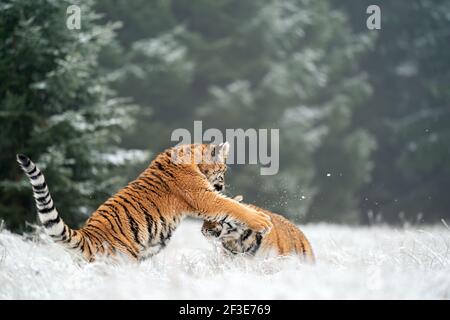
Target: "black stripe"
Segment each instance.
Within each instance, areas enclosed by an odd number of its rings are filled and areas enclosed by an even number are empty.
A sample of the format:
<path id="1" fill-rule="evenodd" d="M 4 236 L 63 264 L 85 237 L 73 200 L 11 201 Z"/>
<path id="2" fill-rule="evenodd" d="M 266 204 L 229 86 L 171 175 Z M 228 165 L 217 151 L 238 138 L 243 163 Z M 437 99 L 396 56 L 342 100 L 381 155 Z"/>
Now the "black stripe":
<path id="1" fill-rule="evenodd" d="M 159 171 L 153 170 L 150 174 L 154 177 L 158 179 L 161 185 L 162 186 L 166 188 L 167 189 L 169 189 L 168 185 L 166 183 L 157 173 Z"/>
<path id="2" fill-rule="evenodd" d="M 146 215 L 145 217 L 147 224 L 147 228 L 149 236 L 148 237 L 148 241 L 150 242 L 153 237 L 152 229 L 154 222 L 154 221 L 151 215 Z"/>
<path id="3" fill-rule="evenodd" d="M 164 173 L 168 175 L 172 178 L 175 179 L 175 177 L 169 170 L 165 170 Z"/>
<path id="4" fill-rule="evenodd" d="M 80 236 L 79 240 L 74 240 L 77 241 L 74 246 L 71 247 L 74 249 L 78 249 L 83 238 L 82 235 L 78 235 Z M 70 239 L 69 241 L 71 242 L 71 239 L 75 237 L 79 234 L 79 232 L 72 230 L 70 230 L 71 234 L 69 239 Z"/>
<path id="5" fill-rule="evenodd" d="M 45 180 L 42 184 L 36 185 L 32 185 L 33 189 L 33 190 L 37 191 L 44 190 L 47 186 Z"/>
<path id="6" fill-rule="evenodd" d="M 40 172 L 34 176 L 30 176 L 29 178 L 33 180 L 35 180 L 39 178 L 41 175 L 42 177 L 42 173 Z"/>
<path id="7" fill-rule="evenodd" d="M 109 241 L 108 240 L 107 234 L 103 230 L 96 226 L 92 224 L 88 224 L 84 229 L 89 228 L 96 230 L 97 232 L 105 238 L 105 241 Z M 103 222 L 99 220 L 94 218 L 95 219 L 91 219 L 91 221 L 96 221 L 102 224 L 103 226 Z M 108 220 L 107 220 L 110 224 L 112 229 L 114 230 L 114 229 L 110 221 Z M 113 237 L 115 236 L 113 234 L 109 234 Z"/>
<path id="8" fill-rule="evenodd" d="M 165 174 L 171 177 L 171 178 L 175 178 L 173 174 L 162 166 L 162 165 L 159 161 L 155 161 L 155 163 L 158 169 L 159 170 Z"/>
<path id="9" fill-rule="evenodd" d="M 62 236 L 66 233 L 67 227 L 67 225 L 64 225 L 63 230 L 60 235 L 61 236 Z"/>
<path id="10" fill-rule="evenodd" d="M 166 226 L 166 221 L 159 209 L 153 201 L 150 198 L 149 199 L 147 194 L 143 194 L 143 195 L 146 199 L 152 206 L 157 212 L 159 216 L 159 218 L 161 222 L 161 232 L 162 234 Z M 155 223 L 153 216 L 151 218 L 155 227 L 155 229 L 153 232 L 149 231 L 149 239 L 152 238 L 156 237 L 159 231 L 158 224 L 159 223 Z M 143 209 L 145 210 L 144 214 L 145 213 L 149 212 L 149 209 Z M 147 226 L 147 230 L 149 227 L 151 226 Z M 137 202 L 138 204 L 140 203 L 138 202 Z"/>
<path id="11" fill-rule="evenodd" d="M 162 245 L 165 246 L 164 240 L 162 239 L 167 239 L 167 236 L 168 236 L 170 232 L 170 228 L 169 227 L 169 231 L 167 235 L 165 235 L 164 232 L 166 232 L 168 228 L 166 221 L 162 215 L 160 215 L 160 222 L 161 226 L 160 235 L 160 240 L 162 241 Z"/>
<path id="12" fill-rule="evenodd" d="M 29 158 L 26 158 L 26 162 L 24 163 L 21 161 L 20 163 L 24 166 L 28 167 L 30 163 L 31 162 Z"/>
<path id="13" fill-rule="evenodd" d="M 90 246 L 90 241 L 85 241 L 88 240 L 83 234 L 83 238 L 82 251 L 84 247 L 87 247 L 88 256 L 89 256 L 91 260 L 92 256 L 91 258 L 92 255 L 92 252 Z M 92 261 L 90 260 L 89 260 L 90 262 Z"/>
<path id="14" fill-rule="evenodd" d="M 135 183 L 130 184 L 130 189 L 134 191 L 136 190 L 133 189 L 137 189 L 138 191 L 135 192 L 138 192 L 139 194 L 139 191 L 142 192 L 143 193 L 147 191 L 144 187 L 144 186 L 139 185 L 137 182 L 133 182 Z"/>
<path id="15" fill-rule="evenodd" d="M 35 198 L 35 199 L 37 202 L 41 202 L 45 201 L 45 199 L 49 196 L 49 192 L 47 195 Z"/>
<path id="16" fill-rule="evenodd" d="M 162 247 L 164 247 L 166 246 L 166 242 L 171 238 L 172 234 L 172 230 L 170 226 L 171 225 L 167 225 L 165 219 L 162 219 L 161 223 L 162 225 L 160 236 L 160 243 Z M 164 231 L 167 231 L 167 234 L 164 234 Z"/>
<path id="17" fill-rule="evenodd" d="M 84 248 L 86 244 L 86 239 L 85 237 L 82 233 L 80 234 L 81 238 L 81 242 L 79 243 L 79 247 L 82 252 L 83 254 L 85 250 L 84 249 Z M 90 254 L 90 251 L 89 252 Z"/>
<path id="18" fill-rule="evenodd" d="M 132 216 L 131 216 L 129 211 L 127 207 L 116 200 L 112 199 L 119 205 L 123 208 L 127 217 L 130 228 L 133 233 L 135 241 L 140 245 L 142 246 L 142 245 L 139 239 L 139 234 L 138 236 L 139 229 L 138 225 Z M 126 201 L 120 196 L 118 196 L 119 198 L 129 203 L 129 201 Z"/>
<path id="19" fill-rule="evenodd" d="M 60 236 L 61 236 L 61 241 L 66 241 L 68 237 L 68 234 L 67 229 L 68 229 L 67 225 L 64 225 L 63 230 Z"/>
<path id="20" fill-rule="evenodd" d="M 62 241 L 66 240 L 66 234 L 65 236 L 66 229 L 66 225 L 64 225 L 62 232 L 58 235 L 49 235 L 53 238 L 60 238 L 58 239 L 53 239 L 56 241 Z"/>
<path id="21" fill-rule="evenodd" d="M 112 237 L 124 247 L 131 255 L 137 259 L 138 257 L 131 249 L 130 247 L 121 240 L 114 235 L 115 234 L 110 233 L 109 235 Z M 96 229 L 104 235 L 105 239 L 107 239 L 107 236 L 105 232 L 96 226 L 94 225 L 89 225 L 89 227 Z M 108 222 L 113 230 L 114 230 L 114 227 L 111 221 L 105 216 L 100 216 L 103 217 L 108 221 Z M 101 221 L 96 219 L 92 219 L 93 221 L 97 221 L 101 223 L 103 222 Z M 111 243 L 112 249 L 115 249 L 112 245 Z"/>
<path id="22" fill-rule="evenodd" d="M 149 228 L 150 228 L 148 220 L 148 216 L 151 216 L 147 208 L 146 208 L 142 205 L 140 201 L 136 200 L 135 201 L 134 200 L 135 204 L 139 207 L 141 213 L 142 212 L 144 214 L 146 223 L 146 229 L 148 230 L 149 236 L 148 236 L 150 240 L 151 233 Z M 131 188 L 123 190 L 124 193 L 129 196 L 133 199 L 133 197 L 136 197 L 136 195 L 135 191 Z M 137 196 L 140 196 L 139 192 L 137 192 Z"/>
<path id="23" fill-rule="evenodd" d="M 70 242 L 72 238 L 72 231 L 71 229 L 67 227 L 67 241 Z"/>
<path id="24" fill-rule="evenodd" d="M 153 207 L 158 213 L 161 218 L 162 216 L 162 215 L 159 209 L 151 198 L 149 198 L 147 194 L 143 193 L 144 194 L 139 194 L 145 197 L 148 202 L 152 205 L 152 209 Z M 150 208 L 148 208 L 144 210 L 146 211 L 144 212 L 149 212 Z M 135 186 L 134 184 L 133 187 Z M 132 188 L 131 190 L 133 191 Z"/>
<path id="25" fill-rule="evenodd" d="M 80 240 L 79 240 L 74 248 L 80 249 L 82 251 L 81 247 L 83 244 L 85 240 L 84 241 L 84 237 L 80 232 Z"/>
<path id="26" fill-rule="evenodd" d="M 148 209 L 143 206 L 141 202 L 133 198 L 141 196 L 141 194 L 137 193 L 137 196 L 135 192 L 132 188 L 128 188 L 130 189 L 124 189 L 123 191 L 126 195 L 130 196 L 130 197 L 139 208 L 140 210 L 141 211 L 137 210 L 139 212 L 145 213 L 144 214 L 148 213 Z M 127 192 L 131 192 L 131 194 L 129 193 Z"/>
<path id="27" fill-rule="evenodd" d="M 255 255 L 261 244 L 262 238 L 262 237 L 261 233 L 256 233 L 255 238 L 255 242 L 253 244 L 247 251 L 248 252 L 252 255 Z"/>
<path id="28" fill-rule="evenodd" d="M 146 175 L 141 177 L 140 176 L 140 180 L 143 180 L 149 183 L 150 185 L 156 187 L 154 186 L 159 186 L 159 182 L 154 180 L 154 179 L 151 178 L 151 176 Z"/>
<path id="29" fill-rule="evenodd" d="M 113 204 L 109 203 L 104 203 L 103 205 L 111 209 L 114 213 L 118 213 L 118 208 L 116 208 Z M 98 212 L 102 212 L 109 213 L 108 211 L 102 210 L 98 210 Z"/>
<path id="30" fill-rule="evenodd" d="M 116 224 L 119 231 L 126 239 L 128 238 L 126 234 L 123 229 L 122 229 L 120 220 L 118 214 L 117 209 L 111 204 L 106 204 L 104 205 L 112 209 L 113 211 L 113 213 L 107 211 L 101 210 L 96 211 L 100 213 L 104 213 L 106 214 L 100 216 L 104 218 L 110 223 L 110 224 L 113 229 L 115 229 L 114 228 L 111 221 L 109 220 L 108 215 L 112 216 L 113 219 Z"/>
<path id="31" fill-rule="evenodd" d="M 305 247 L 303 241 L 300 241 L 301 250 L 302 250 L 304 256 L 306 256 L 306 252 Z"/>
<path id="32" fill-rule="evenodd" d="M 43 224 L 45 228 L 49 228 L 56 224 L 60 222 L 60 220 L 61 220 L 59 216 L 58 217 L 52 220 L 50 220 L 46 222 Z"/>
<path id="33" fill-rule="evenodd" d="M 36 194 L 44 194 L 48 192 L 48 190 L 44 190 L 46 189 L 42 190 L 34 190 L 32 191 Z"/>
<path id="34" fill-rule="evenodd" d="M 37 170 L 37 167 L 36 166 L 33 168 L 34 169 L 29 172 L 27 172 L 27 175 L 30 176 L 34 174 Z"/>
<path id="35" fill-rule="evenodd" d="M 83 230 L 88 233 L 89 237 L 92 238 L 98 242 L 100 246 L 103 246 L 103 243 L 107 241 L 106 240 L 99 237 L 101 235 L 97 232 L 94 232 L 94 230 L 89 230 L 85 228 Z M 91 225 L 90 227 L 92 227 Z"/>
<path id="36" fill-rule="evenodd" d="M 252 233 L 252 230 L 248 229 L 246 230 L 245 230 L 243 235 L 242 236 L 241 241 L 245 241 Z"/>
<path id="37" fill-rule="evenodd" d="M 166 243 L 169 239 L 170 241 L 170 239 L 172 235 L 172 229 L 170 226 L 169 229 L 167 236 L 166 234 Z"/>
<path id="38" fill-rule="evenodd" d="M 141 181 L 146 185 L 149 187 L 153 187 L 155 189 L 148 188 L 150 189 L 148 189 L 144 191 L 149 191 L 153 193 L 158 196 L 160 196 L 160 194 L 156 191 L 158 190 L 155 185 L 157 182 L 148 177 L 141 177 L 140 180 Z"/>
<path id="39" fill-rule="evenodd" d="M 63 228 L 62 232 L 58 235 L 51 235 L 51 237 L 61 237 L 65 234 L 66 230 L 66 225 L 64 225 Z"/>
<path id="40" fill-rule="evenodd" d="M 38 209 L 39 213 L 42 214 L 47 214 L 54 210 L 55 208 L 54 204 L 52 204 L 52 206 L 50 208 Z"/>
<path id="41" fill-rule="evenodd" d="M 47 206 L 52 200 L 51 196 L 48 200 L 49 201 L 44 202 L 44 201 L 37 203 L 41 206 Z"/>
<path id="42" fill-rule="evenodd" d="M 120 232 L 126 239 L 127 237 L 127 236 L 123 229 L 121 227 L 121 219 L 116 207 L 111 204 L 103 204 L 112 210 L 112 212 L 107 211 L 103 210 L 99 210 L 96 212 L 103 213 L 105 214 L 100 215 L 109 221 L 110 221 L 108 217 L 111 216 L 114 220 L 114 221 L 117 225 Z"/>
<path id="43" fill-rule="evenodd" d="M 154 224 L 156 225 L 155 235 L 154 236 L 156 237 L 158 233 L 158 227 L 160 224 L 160 228 L 161 227 L 159 231 L 160 233 L 160 240 L 162 235 L 163 237 L 164 235 L 164 231 L 166 227 L 166 223 L 165 219 L 156 205 L 152 202 L 151 202 L 154 207 L 156 210 L 158 214 L 160 222 L 158 225 L 158 223 Z"/>
<path id="44" fill-rule="evenodd" d="M 158 169 L 162 171 L 164 171 L 164 170 L 161 163 L 159 161 L 155 161 L 155 163 Z"/>
<path id="45" fill-rule="evenodd" d="M 140 181 L 142 181 L 143 185 L 142 187 L 139 183 L 134 184 L 132 187 L 136 188 L 144 193 L 146 193 L 149 191 L 157 196 L 159 196 L 161 195 L 157 192 L 158 190 L 154 185 L 149 183 L 145 178 L 141 178 Z M 154 187 L 152 188 L 149 187 Z M 154 188 L 156 189 L 153 189 Z"/>
<path id="46" fill-rule="evenodd" d="M 157 212 L 161 219 L 164 220 L 164 218 L 161 213 L 161 212 L 158 207 L 152 200 L 148 200 L 151 204 L 153 207 Z"/>
<path id="47" fill-rule="evenodd" d="M 160 217 L 162 229 L 165 229 L 167 226 L 167 224 L 165 219 L 160 213 Z"/>
<path id="48" fill-rule="evenodd" d="M 99 242 L 99 246 L 103 246 L 103 242 L 105 242 L 104 240 L 102 241 L 99 237 L 98 239 L 97 233 L 96 233 L 92 230 L 90 230 L 87 228 L 91 226 L 87 226 L 86 228 L 83 228 L 83 231 L 87 234 L 85 235 L 90 236 L 87 238 L 90 238 Z M 98 248 L 98 246 L 94 246 L 96 247 L 94 248 Z M 91 241 L 92 243 L 94 242 L 92 241 Z"/>
<path id="49" fill-rule="evenodd" d="M 117 197 L 124 201 L 127 205 L 131 206 L 135 211 L 139 212 L 139 210 L 127 199 L 121 195 L 117 195 Z"/>
<path id="50" fill-rule="evenodd" d="M 161 229 L 160 236 L 160 242 L 159 244 L 163 247 L 167 246 L 166 245 L 165 242 L 165 238 L 163 233 Z"/>
<path id="51" fill-rule="evenodd" d="M 28 163 L 26 164 L 20 164 L 20 165 L 24 172 L 28 175 L 29 170 L 28 166 L 32 165 L 30 166 L 34 165 L 30 163 L 32 161 L 28 161 Z M 34 167 L 36 167 L 35 165 Z"/>

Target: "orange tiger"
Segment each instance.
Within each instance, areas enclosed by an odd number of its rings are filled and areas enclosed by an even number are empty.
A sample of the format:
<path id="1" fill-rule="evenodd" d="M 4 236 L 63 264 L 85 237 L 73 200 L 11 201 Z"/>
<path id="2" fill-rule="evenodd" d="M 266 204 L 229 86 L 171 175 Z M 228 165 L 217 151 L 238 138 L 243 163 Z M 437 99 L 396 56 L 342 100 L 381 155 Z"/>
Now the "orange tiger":
<path id="1" fill-rule="evenodd" d="M 264 235 L 260 232 L 256 232 L 248 228 L 237 221 L 227 221 L 226 217 L 218 221 L 204 221 L 201 231 L 206 238 L 219 240 L 225 253 L 234 255 L 239 254 L 266 256 L 274 253 L 282 256 L 295 254 L 300 256 L 309 262 L 315 262 L 314 254 L 309 241 L 300 229 L 295 225 L 282 216 L 250 204 L 245 204 L 246 207 L 265 213 L 270 216 L 273 226 L 270 232 Z M 239 202 L 243 200 L 242 196 L 236 196 L 234 199 Z"/>
<path id="2" fill-rule="evenodd" d="M 190 215 L 213 221 L 219 220 L 227 216 L 244 224 L 253 231 L 266 232 L 273 226 L 268 215 L 253 209 L 225 196 L 220 193 L 224 188 L 224 175 L 227 167 L 225 162 L 229 152 L 229 143 L 217 145 L 198 144 L 184 145 L 168 149 L 157 156 L 151 163 L 137 178 L 106 201 L 94 212 L 81 229 L 73 230 L 65 224 L 58 214 L 43 175 L 33 162 L 24 155 L 17 155 L 17 161 L 30 180 L 38 211 L 38 216 L 46 231 L 55 241 L 79 252 L 88 261 L 94 261 L 97 255 L 116 256 L 117 253 L 122 253 L 134 260 L 140 260 L 152 256 L 164 248 L 183 217 Z"/>

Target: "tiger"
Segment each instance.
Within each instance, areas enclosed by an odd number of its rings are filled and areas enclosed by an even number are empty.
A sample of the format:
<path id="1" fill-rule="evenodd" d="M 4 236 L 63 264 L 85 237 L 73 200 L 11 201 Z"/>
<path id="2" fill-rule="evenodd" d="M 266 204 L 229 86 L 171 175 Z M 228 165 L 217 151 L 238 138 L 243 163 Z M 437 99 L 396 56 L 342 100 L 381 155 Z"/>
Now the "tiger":
<path id="1" fill-rule="evenodd" d="M 307 262 L 314 263 L 315 257 L 310 243 L 302 231 L 295 225 L 281 215 L 277 214 L 250 204 L 245 204 L 246 207 L 265 213 L 270 216 L 274 227 L 265 235 L 250 229 L 238 221 L 226 221 L 225 219 L 217 221 L 204 221 L 201 230 L 202 234 L 208 239 L 213 240 L 219 240 L 225 254 L 230 255 L 258 256 L 267 257 L 273 255 L 278 256 L 297 255 Z M 240 195 L 234 198 L 235 201 L 241 202 L 244 198 Z"/>
<path id="2" fill-rule="evenodd" d="M 246 225 L 249 229 L 260 232 L 267 232 L 272 228 L 272 224 L 268 215 L 244 205 L 224 195 L 224 176 L 227 169 L 226 161 L 229 151 L 229 143 L 215 144 L 202 144 L 180 145 L 167 149 L 156 156 L 147 168 L 134 180 L 108 199 L 93 212 L 82 228 L 75 230 L 64 223 L 56 208 L 43 174 L 29 158 L 22 154 L 17 154 L 17 161 L 31 183 L 39 218 L 47 234 L 56 242 L 61 244 L 70 251 L 80 254 L 83 260 L 91 262 L 98 256 L 114 257 L 123 256 L 135 261 L 140 261 L 156 254 L 165 247 L 182 219 L 187 216 L 213 221 L 226 219 L 231 221 L 235 220 Z"/>

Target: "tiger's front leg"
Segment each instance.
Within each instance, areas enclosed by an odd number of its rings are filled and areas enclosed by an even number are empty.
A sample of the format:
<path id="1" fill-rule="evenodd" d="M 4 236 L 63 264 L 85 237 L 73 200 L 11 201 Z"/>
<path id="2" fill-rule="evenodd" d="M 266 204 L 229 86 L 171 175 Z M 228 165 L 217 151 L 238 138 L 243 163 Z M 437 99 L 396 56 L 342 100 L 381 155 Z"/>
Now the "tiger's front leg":
<path id="1" fill-rule="evenodd" d="M 270 216 L 262 212 L 257 211 L 251 208 L 241 204 L 235 200 L 224 196 L 212 190 L 207 190 L 205 191 L 197 192 L 187 191 L 185 194 L 186 201 L 191 205 L 193 209 L 201 218 L 214 221 L 226 216 L 238 221 L 248 226 L 249 229 L 265 234 L 269 232 L 273 226 L 271 220 Z"/>

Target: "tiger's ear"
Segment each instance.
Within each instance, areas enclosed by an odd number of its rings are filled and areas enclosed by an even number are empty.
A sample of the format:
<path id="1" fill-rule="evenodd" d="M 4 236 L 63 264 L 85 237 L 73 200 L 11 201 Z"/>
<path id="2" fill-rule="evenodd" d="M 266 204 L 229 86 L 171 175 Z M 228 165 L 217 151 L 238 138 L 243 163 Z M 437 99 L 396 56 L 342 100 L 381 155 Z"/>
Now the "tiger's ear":
<path id="1" fill-rule="evenodd" d="M 217 160 L 222 161 L 220 162 L 225 162 L 229 154 L 229 144 L 228 142 L 224 142 L 215 147 L 213 151 L 215 156 Z"/>

